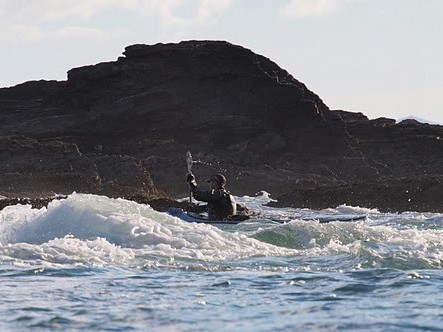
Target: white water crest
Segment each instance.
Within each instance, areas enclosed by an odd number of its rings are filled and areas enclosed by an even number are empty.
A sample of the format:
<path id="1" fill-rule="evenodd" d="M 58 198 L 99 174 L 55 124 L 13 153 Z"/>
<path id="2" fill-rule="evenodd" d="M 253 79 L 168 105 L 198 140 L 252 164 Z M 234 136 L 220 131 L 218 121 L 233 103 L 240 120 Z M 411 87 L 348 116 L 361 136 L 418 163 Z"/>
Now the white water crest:
<path id="1" fill-rule="evenodd" d="M 164 213 L 157 212 L 149 206 L 122 199 L 113 199 L 101 196 L 74 193 L 66 199 L 52 201 L 47 208 L 33 209 L 28 205 L 18 205 L 5 208 L 0 214 L 0 253 L 2 260 L 45 261 L 57 263 L 108 264 L 143 264 L 149 261 L 184 259 L 211 261 L 239 260 L 259 255 L 287 255 L 289 250 L 261 242 L 240 233 L 230 233 L 205 224 L 191 224 Z"/>
<path id="2" fill-rule="evenodd" d="M 3 330 L 98 330 L 207 330 L 209 325 L 216 330 L 292 331 L 297 330 L 439 330 L 442 321 L 438 310 L 441 301 L 443 254 L 443 215 L 435 213 L 385 213 L 362 207 L 339 206 L 319 211 L 307 209 L 273 208 L 265 205 L 272 200 L 268 193 L 252 196 L 236 197 L 237 202 L 259 213 L 257 217 L 237 225 L 212 225 L 188 223 L 164 213 L 157 212 L 149 206 L 121 199 L 74 193 L 64 199 L 56 198 L 46 208 L 34 209 L 28 205 L 10 206 L 0 211 L 0 276 L 2 280 L 2 299 L 0 313 Z M 362 214 L 366 217 L 357 221 L 337 221 Z M 319 219 L 328 217 L 333 222 L 321 223 Z M 408 311 L 398 310 L 407 304 Z"/>
<path id="3" fill-rule="evenodd" d="M 86 265 L 136 267 L 166 267 L 181 268 L 198 265 L 205 269 L 210 269 L 219 264 L 230 267 L 252 268 L 251 260 L 265 260 L 273 267 L 288 268 L 288 260 L 313 257 L 327 257 L 331 255 L 346 255 L 346 262 L 354 268 L 373 266 L 393 266 L 401 269 L 432 268 L 441 268 L 443 260 L 443 215 L 412 212 L 400 214 L 385 214 L 373 209 L 343 206 L 320 211 L 305 209 L 283 209 L 264 206 L 271 201 L 270 194 L 262 192 L 256 197 L 245 196 L 236 198 L 239 203 L 259 213 L 258 217 L 239 225 L 217 226 L 189 223 L 167 214 L 155 211 L 150 206 L 122 199 L 113 199 L 103 196 L 73 193 L 65 199 L 54 199 L 47 208 L 35 209 L 28 205 L 8 206 L 0 212 L 0 261 L 7 262 L 17 265 L 43 265 L 47 266 Z M 319 223 L 317 219 L 327 216 L 344 216 L 366 214 L 366 219 L 355 222 L 333 222 L 325 224 Z M 272 218 L 284 218 L 288 223 L 280 224 L 273 222 Z"/>

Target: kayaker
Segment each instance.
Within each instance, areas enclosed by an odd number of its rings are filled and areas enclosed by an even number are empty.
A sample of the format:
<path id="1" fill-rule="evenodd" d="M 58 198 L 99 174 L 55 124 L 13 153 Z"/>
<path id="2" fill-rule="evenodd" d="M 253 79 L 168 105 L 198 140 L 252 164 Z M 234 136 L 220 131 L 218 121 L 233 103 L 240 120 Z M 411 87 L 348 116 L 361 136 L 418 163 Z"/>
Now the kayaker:
<path id="1" fill-rule="evenodd" d="M 206 212 L 208 212 L 208 218 L 211 220 L 220 220 L 228 218 L 236 214 L 236 203 L 234 197 L 225 189 L 226 179 L 222 174 L 216 174 L 211 176 L 207 181 L 209 183 L 210 189 L 206 191 L 199 190 L 196 182 L 195 177 L 192 173 L 188 173 L 186 179 L 186 180 L 192 192 L 193 196 L 196 200 L 209 203 L 205 207 Z"/>

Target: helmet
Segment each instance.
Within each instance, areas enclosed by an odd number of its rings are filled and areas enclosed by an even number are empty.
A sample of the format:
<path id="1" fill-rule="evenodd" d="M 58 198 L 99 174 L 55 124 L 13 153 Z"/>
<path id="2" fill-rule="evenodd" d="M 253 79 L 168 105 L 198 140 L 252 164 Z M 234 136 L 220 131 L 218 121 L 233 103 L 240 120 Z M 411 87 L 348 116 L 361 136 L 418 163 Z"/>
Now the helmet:
<path id="1" fill-rule="evenodd" d="M 224 175 L 220 174 L 214 174 L 216 175 L 212 175 L 207 181 L 207 182 L 216 181 L 220 186 L 224 186 L 226 183 L 226 179 Z"/>

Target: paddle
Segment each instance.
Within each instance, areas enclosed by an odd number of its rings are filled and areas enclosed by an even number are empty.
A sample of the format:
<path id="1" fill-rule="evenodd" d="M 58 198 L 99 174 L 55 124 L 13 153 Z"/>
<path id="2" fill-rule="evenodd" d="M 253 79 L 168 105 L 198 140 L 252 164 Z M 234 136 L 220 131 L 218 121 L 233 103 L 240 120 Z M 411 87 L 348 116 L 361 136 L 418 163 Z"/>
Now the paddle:
<path id="1" fill-rule="evenodd" d="M 193 163 L 192 156 L 190 152 L 191 151 L 187 151 L 186 155 L 186 159 L 188 172 L 190 174 L 192 174 L 192 165 Z M 192 204 L 192 191 L 190 188 L 189 195 L 189 201 L 190 207 Z"/>

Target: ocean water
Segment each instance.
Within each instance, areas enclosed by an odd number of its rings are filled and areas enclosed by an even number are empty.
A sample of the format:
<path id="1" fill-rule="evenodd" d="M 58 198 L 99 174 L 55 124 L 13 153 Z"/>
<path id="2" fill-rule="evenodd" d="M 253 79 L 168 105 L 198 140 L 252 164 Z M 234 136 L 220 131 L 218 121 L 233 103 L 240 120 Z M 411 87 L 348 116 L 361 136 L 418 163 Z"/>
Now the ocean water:
<path id="1" fill-rule="evenodd" d="M 342 206 L 321 211 L 302 209 L 278 209 L 264 206 L 270 199 L 267 193 L 254 197 L 237 197 L 240 203 L 262 213 L 262 217 L 237 225 L 209 225 L 188 223 L 135 202 L 99 196 L 73 193 L 67 199 L 55 200 L 46 208 L 34 209 L 25 205 L 10 206 L 0 212 L 0 331 L 39 330 L 182 331 L 442 331 L 443 327 L 443 214 L 413 212 L 392 214 L 356 207 Z M 367 215 L 362 221 L 321 223 L 314 219 L 341 215 L 352 216 Z M 269 219 L 287 219 L 288 223 L 278 224 Z"/>

